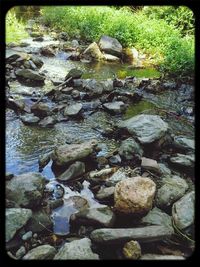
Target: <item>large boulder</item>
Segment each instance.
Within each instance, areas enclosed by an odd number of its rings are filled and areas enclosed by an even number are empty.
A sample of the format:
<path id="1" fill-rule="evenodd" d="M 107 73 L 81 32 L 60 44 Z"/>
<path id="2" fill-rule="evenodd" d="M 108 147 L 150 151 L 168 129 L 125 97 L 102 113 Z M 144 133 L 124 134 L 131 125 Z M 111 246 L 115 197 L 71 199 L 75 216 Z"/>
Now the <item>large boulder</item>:
<path id="1" fill-rule="evenodd" d="M 43 192 L 45 185 L 45 177 L 38 173 L 36 173 L 30 172 L 13 177 L 11 181 L 7 182 L 6 189 L 6 195 L 7 199 L 8 199 L 15 202 L 22 207 L 27 208 L 32 208 L 37 207 L 40 203 L 43 196 Z"/>
<path id="2" fill-rule="evenodd" d="M 32 212 L 30 209 L 18 208 L 10 208 L 6 209 L 6 242 L 7 242 L 13 238 L 17 231 L 18 230 L 22 228 L 28 221 L 31 217 L 32 216 Z"/>
<path id="3" fill-rule="evenodd" d="M 135 137 L 143 144 L 149 144 L 154 142 L 155 141 L 159 140 L 165 136 L 168 130 L 168 124 L 162 120 L 160 116 L 156 115 L 150 115 L 142 114 L 133 117 L 127 120 L 123 121 L 118 124 L 119 128 L 123 128 L 127 129 L 129 133 Z"/>
<path id="4" fill-rule="evenodd" d="M 92 140 L 79 144 L 73 144 L 67 145 L 69 144 L 58 146 L 60 147 L 55 148 L 52 158 L 54 162 L 57 166 L 61 166 L 75 162 L 75 161 L 84 159 L 93 153 L 94 148 L 97 144 L 97 142 L 96 140 Z"/>
<path id="5" fill-rule="evenodd" d="M 18 78 L 21 79 L 29 80 L 38 84 L 38 83 L 40 84 L 44 84 L 45 77 L 41 75 L 36 71 L 29 69 L 20 69 L 15 72 L 15 73 Z"/>
<path id="6" fill-rule="evenodd" d="M 156 189 L 156 185 L 151 179 L 138 176 L 132 178 L 128 178 L 120 182 L 115 186 L 114 199 L 114 208 L 121 213 L 130 214 L 143 214 L 149 211 L 152 207 L 152 205 Z"/>
<path id="7" fill-rule="evenodd" d="M 76 240 L 75 240 L 69 243 L 65 243 L 60 249 L 53 259 L 57 260 L 95 260 L 99 259 L 99 256 L 92 251 L 91 248 L 91 240 L 88 238 L 82 238 L 84 239 Z"/>
<path id="8" fill-rule="evenodd" d="M 53 247 L 49 245 L 42 245 L 40 246 L 39 246 L 30 250 L 22 259 L 25 260 L 48 260 L 53 259 L 56 253 L 56 249 Z"/>
<path id="9" fill-rule="evenodd" d="M 66 181 L 77 178 L 78 177 L 84 174 L 85 172 L 85 164 L 83 162 L 77 161 L 75 163 L 71 164 L 67 170 L 59 176 L 58 175 L 57 180 L 62 181 Z"/>
<path id="10" fill-rule="evenodd" d="M 122 46 L 117 39 L 104 35 L 100 38 L 100 39 L 98 44 L 102 52 L 103 50 L 104 52 L 112 55 L 121 57 L 122 51 Z"/>
<path id="11" fill-rule="evenodd" d="M 94 42 L 90 44 L 83 53 L 83 57 L 87 59 L 96 61 L 100 61 L 104 59 L 104 56 L 100 50 L 96 42 Z"/>

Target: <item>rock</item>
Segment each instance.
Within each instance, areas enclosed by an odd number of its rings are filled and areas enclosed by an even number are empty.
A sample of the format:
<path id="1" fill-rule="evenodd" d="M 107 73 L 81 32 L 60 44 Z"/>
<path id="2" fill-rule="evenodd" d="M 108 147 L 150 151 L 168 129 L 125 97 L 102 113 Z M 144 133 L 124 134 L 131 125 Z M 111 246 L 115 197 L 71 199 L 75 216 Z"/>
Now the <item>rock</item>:
<path id="1" fill-rule="evenodd" d="M 156 160 L 151 159 L 144 157 L 140 158 L 142 159 L 141 166 L 144 170 L 148 170 L 159 174 L 161 173 L 160 168 Z"/>
<path id="2" fill-rule="evenodd" d="M 160 171 L 162 175 L 171 175 L 171 171 L 166 165 L 162 163 L 158 163 Z"/>
<path id="3" fill-rule="evenodd" d="M 41 75 L 36 71 L 29 69 L 20 69 L 15 72 L 15 73 L 18 78 L 27 79 L 25 80 L 29 79 L 29 80 L 37 83 L 44 84 L 45 77 Z"/>
<path id="4" fill-rule="evenodd" d="M 49 57 L 51 57 L 55 56 L 55 54 L 52 48 L 48 46 L 44 47 L 41 47 L 40 50 L 41 55 Z"/>
<path id="5" fill-rule="evenodd" d="M 105 182 L 105 181 L 109 176 L 111 174 L 115 171 L 115 168 L 107 168 L 97 171 L 91 171 L 88 176 L 88 180 L 91 182 L 99 183 L 104 182 Z"/>
<path id="6" fill-rule="evenodd" d="M 162 179 L 162 183 L 163 185 L 158 189 L 156 197 L 156 204 L 158 207 L 165 208 L 172 205 L 173 203 L 184 195 L 188 188 L 188 185 L 185 180 L 181 178 L 178 176 L 170 176 Z"/>
<path id="7" fill-rule="evenodd" d="M 123 50 L 123 61 L 127 63 L 131 63 L 131 64 L 139 62 L 138 61 L 139 55 L 138 51 L 134 48 L 126 48 L 124 49 Z"/>
<path id="8" fill-rule="evenodd" d="M 19 54 L 13 54 L 7 57 L 6 58 L 6 63 L 9 64 L 13 63 L 14 62 L 21 57 Z"/>
<path id="9" fill-rule="evenodd" d="M 58 38 L 63 40 L 66 41 L 69 39 L 69 36 L 67 32 L 63 32 L 59 33 L 59 34 Z"/>
<path id="10" fill-rule="evenodd" d="M 57 78 L 53 78 L 52 80 L 51 78 L 51 82 L 52 82 L 54 86 L 57 86 L 63 83 L 64 81 Z"/>
<path id="11" fill-rule="evenodd" d="M 125 106 L 124 102 L 120 101 L 116 101 L 112 102 L 104 103 L 103 106 L 105 109 L 106 110 L 112 114 L 119 114 L 124 113 L 126 109 L 126 104 Z"/>
<path id="12" fill-rule="evenodd" d="M 79 44 L 78 40 L 75 40 L 75 39 L 71 41 L 71 43 L 72 47 L 73 47 L 77 48 L 79 45 Z"/>
<path id="13" fill-rule="evenodd" d="M 140 159 L 143 154 L 143 150 L 137 142 L 132 138 L 129 138 L 123 141 L 122 142 L 118 150 L 121 157 L 126 160 L 131 160 L 135 158 L 139 158 Z"/>
<path id="14" fill-rule="evenodd" d="M 50 109 L 48 105 L 44 103 L 40 102 L 36 104 L 34 104 L 31 108 L 31 112 L 36 116 L 40 118 L 42 118 L 47 117 L 50 113 Z"/>
<path id="15" fill-rule="evenodd" d="M 111 209 L 107 206 L 103 206 L 103 207 L 92 208 L 88 208 L 81 211 L 77 213 L 72 214 L 70 218 L 71 223 L 75 223 L 81 225 L 92 225 L 99 226 L 112 227 L 114 223 L 115 219 L 115 216 Z"/>
<path id="16" fill-rule="evenodd" d="M 82 108 L 83 107 L 81 103 L 77 103 L 66 107 L 64 111 L 64 116 L 76 116 L 81 112 Z"/>
<path id="17" fill-rule="evenodd" d="M 84 79 L 83 86 L 84 90 L 86 91 L 89 97 L 96 97 L 102 95 L 103 92 L 103 88 L 102 83 L 94 79 L 86 79 L 85 81 Z"/>
<path id="18" fill-rule="evenodd" d="M 19 259 L 23 257 L 26 253 L 26 250 L 24 246 L 22 246 L 16 251 L 16 255 L 15 253 L 17 259 Z"/>
<path id="19" fill-rule="evenodd" d="M 91 251 L 91 242 L 89 238 L 82 238 L 84 239 L 76 240 L 75 240 L 69 243 L 66 243 L 63 245 L 53 259 L 58 260 L 95 260 L 99 259 L 99 256 Z"/>
<path id="20" fill-rule="evenodd" d="M 143 214 L 150 210 L 152 208 L 152 204 L 154 197 L 156 189 L 156 185 L 151 179 L 138 176 L 132 178 L 128 178 L 116 184 L 115 188 L 114 197 L 114 206 L 115 210 L 121 213 L 130 214 L 134 213 L 139 214 Z"/>
<path id="21" fill-rule="evenodd" d="M 38 56 L 34 55 L 30 55 L 30 58 L 35 65 L 39 68 L 41 68 L 42 67 L 44 63 L 43 62 Z"/>
<path id="22" fill-rule="evenodd" d="M 25 115 L 21 115 L 20 118 L 25 125 L 33 125 L 37 124 L 40 120 L 41 119 L 33 114 L 27 114 Z"/>
<path id="23" fill-rule="evenodd" d="M 194 223 L 194 215 L 195 209 L 194 205 L 195 199 L 195 195 L 194 191 L 192 191 L 183 196 L 183 197 L 173 204 L 172 209 L 172 217 L 175 224 L 178 228 L 178 229 L 182 230 L 190 226 Z"/>
<path id="24" fill-rule="evenodd" d="M 27 232 L 22 236 L 22 240 L 25 241 L 26 241 L 32 238 L 33 233 L 31 232 L 33 231 L 29 231 Z"/>
<path id="25" fill-rule="evenodd" d="M 7 242 L 13 238 L 17 231 L 23 227 L 28 221 L 31 217 L 32 216 L 32 212 L 30 209 L 18 208 L 8 208 L 10 209 L 6 209 L 6 242 Z"/>
<path id="26" fill-rule="evenodd" d="M 83 73 L 83 71 L 79 69 L 74 68 L 73 70 L 72 68 L 66 76 L 65 79 L 66 80 L 70 78 L 75 79 L 80 79 Z"/>
<path id="27" fill-rule="evenodd" d="M 44 232 L 46 231 L 46 229 L 52 230 L 53 225 L 53 221 L 52 223 L 50 216 L 43 211 L 41 210 L 37 211 L 34 211 L 31 218 L 26 226 L 27 231 L 32 231 L 33 233 Z"/>
<path id="28" fill-rule="evenodd" d="M 45 40 L 44 39 L 42 36 L 37 37 L 33 38 L 33 41 L 37 41 L 41 42 Z"/>
<path id="29" fill-rule="evenodd" d="M 48 164 L 51 159 L 52 151 L 50 152 L 39 156 L 38 162 L 40 170 L 42 167 L 42 169 Z"/>
<path id="30" fill-rule="evenodd" d="M 84 58 L 91 60 L 100 61 L 104 59 L 104 56 L 100 50 L 96 42 L 94 42 L 90 44 L 85 50 L 82 55 L 83 55 Z"/>
<path id="31" fill-rule="evenodd" d="M 43 35 L 41 33 L 37 32 L 30 32 L 30 34 L 29 35 L 34 38 L 37 37 L 42 37 Z"/>
<path id="32" fill-rule="evenodd" d="M 50 116 L 48 116 L 44 118 L 38 123 L 39 126 L 44 127 L 49 127 L 49 128 L 54 126 L 55 122 L 56 124 L 56 119 Z"/>
<path id="33" fill-rule="evenodd" d="M 15 175 L 9 172 L 7 172 L 5 176 L 6 180 L 7 181 L 11 180 L 14 176 Z"/>
<path id="34" fill-rule="evenodd" d="M 104 58 L 104 60 L 108 61 L 109 62 L 120 62 L 120 58 L 116 56 L 108 54 L 103 54 Z"/>
<path id="35" fill-rule="evenodd" d="M 72 163 L 78 160 L 80 160 L 84 159 L 93 153 L 94 148 L 97 144 L 97 141 L 93 139 L 94 140 L 89 141 L 79 144 L 72 144 L 68 145 L 68 144 L 60 146 L 56 148 L 55 149 L 53 154 L 52 157 L 53 160 L 56 165 L 60 166 Z"/>
<path id="36" fill-rule="evenodd" d="M 126 259 L 130 259 L 135 260 L 140 258 L 141 256 L 141 249 L 140 244 L 136 241 L 132 240 L 128 242 L 124 245 L 123 250 L 123 255 L 124 255 Z"/>
<path id="37" fill-rule="evenodd" d="M 100 38 L 100 39 L 99 43 L 98 43 L 101 50 L 101 51 L 105 51 L 104 52 L 112 55 L 121 57 L 122 51 L 122 46 L 117 39 L 104 35 Z"/>
<path id="38" fill-rule="evenodd" d="M 140 259 L 141 260 L 185 260 L 185 257 L 181 256 L 171 255 L 162 255 L 156 254 L 146 253 L 148 254 L 143 254 Z"/>
<path id="39" fill-rule="evenodd" d="M 6 189 L 6 196 L 9 200 L 14 201 L 19 205 L 22 207 L 27 208 L 32 208 L 36 207 L 41 204 L 40 203 L 43 195 L 43 191 L 45 186 L 45 177 L 38 173 L 36 173 L 30 172 L 13 177 L 12 181 L 7 182 Z"/>
<path id="40" fill-rule="evenodd" d="M 61 199 L 49 200 L 48 203 L 51 209 L 55 209 L 63 205 L 64 204 L 64 200 L 60 198 Z"/>
<path id="41" fill-rule="evenodd" d="M 138 138 L 139 142 L 143 144 L 149 144 L 160 139 L 165 136 L 168 130 L 168 124 L 161 119 L 160 116 L 156 115 L 148 115 L 142 114 L 133 117 L 127 120 L 123 121 L 118 124 L 119 128 L 123 128 L 127 129 L 130 134 Z"/>
<path id="42" fill-rule="evenodd" d="M 90 234 L 90 238 L 93 242 L 101 244 L 106 244 L 104 243 L 111 244 L 117 244 L 130 241 L 132 240 L 136 240 L 141 243 L 157 241 L 169 237 L 173 234 L 173 231 L 163 226 L 145 226 L 147 227 L 127 228 L 104 228 L 95 230 Z"/>
<path id="43" fill-rule="evenodd" d="M 77 100 L 75 99 L 80 99 L 80 92 L 77 90 L 74 90 L 73 89 L 72 94 L 73 99 Z"/>
<path id="44" fill-rule="evenodd" d="M 105 187 L 100 189 L 97 193 L 95 197 L 97 198 L 95 199 L 102 200 L 107 200 L 114 199 L 114 193 L 115 187 L 113 186 L 109 187 Z"/>
<path id="45" fill-rule="evenodd" d="M 7 107 L 8 108 L 9 108 L 15 111 L 16 112 L 21 112 L 25 110 L 25 104 L 23 99 L 17 100 L 11 99 L 13 98 L 8 98 L 6 103 Z"/>
<path id="46" fill-rule="evenodd" d="M 141 222 L 144 223 L 152 225 L 162 225 L 171 229 L 173 229 L 172 227 L 172 223 L 171 216 L 169 216 L 169 215 L 158 208 L 156 207 L 155 207 L 151 210 L 150 210 L 146 216 L 142 218 Z"/>
<path id="47" fill-rule="evenodd" d="M 109 162 L 111 166 L 116 165 L 120 165 L 122 160 L 121 159 L 120 155 L 119 154 L 115 154 L 117 155 L 114 155 L 110 157 L 109 158 Z"/>
<path id="48" fill-rule="evenodd" d="M 67 170 L 58 177 L 57 176 L 57 180 L 62 181 L 66 181 L 77 178 L 78 177 L 84 174 L 85 172 L 85 164 L 83 162 L 77 161 L 75 163 L 71 164 Z"/>
<path id="49" fill-rule="evenodd" d="M 175 136 L 174 139 L 173 145 L 179 149 L 186 150 L 186 151 L 193 150 L 193 152 L 195 148 L 195 144 L 193 139 L 190 139 L 183 136 Z"/>
<path id="50" fill-rule="evenodd" d="M 107 185 L 105 186 L 114 186 L 119 182 L 123 180 L 127 179 L 127 176 L 123 169 L 124 168 L 122 168 L 118 169 L 112 176 L 109 176 L 111 177 L 107 179 L 105 184 Z"/>
<path id="51" fill-rule="evenodd" d="M 192 169 L 194 168 L 194 161 L 195 159 L 193 154 L 184 155 L 184 154 L 177 153 L 176 156 L 174 156 L 169 159 L 171 163 L 177 167 L 182 168 L 184 167 Z"/>
<path id="52" fill-rule="evenodd" d="M 56 249 L 53 247 L 49 245 L 42 245 L 40 246 L 39 246 L 30 250 L 23 258 L 23 260 L 49 260 L 53 259 L 56 253 Z"/>

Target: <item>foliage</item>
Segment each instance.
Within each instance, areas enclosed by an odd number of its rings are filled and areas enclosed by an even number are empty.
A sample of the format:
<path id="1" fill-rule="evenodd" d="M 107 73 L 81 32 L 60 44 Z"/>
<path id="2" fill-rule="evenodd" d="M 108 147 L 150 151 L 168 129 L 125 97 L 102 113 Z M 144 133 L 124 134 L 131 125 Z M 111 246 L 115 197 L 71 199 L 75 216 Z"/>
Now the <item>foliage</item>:
<path id="1" fill-rule="evenodd" d="M 24 38 L 26 38 L 28 37 L 28 33 L 25 31 L 23 22 L 18 20 L 17 19 L 15 13 L 13 9 L 12 9 L 8 11 L 6 15 L 6 43 L 15 42 L 17 42 Z"/>

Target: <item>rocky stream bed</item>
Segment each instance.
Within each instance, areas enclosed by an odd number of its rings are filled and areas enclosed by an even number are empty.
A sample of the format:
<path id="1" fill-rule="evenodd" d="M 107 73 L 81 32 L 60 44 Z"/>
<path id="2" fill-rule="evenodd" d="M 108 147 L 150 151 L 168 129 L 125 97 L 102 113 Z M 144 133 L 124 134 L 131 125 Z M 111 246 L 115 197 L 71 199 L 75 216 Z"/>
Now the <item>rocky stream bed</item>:
<path id="1" fill-rule="evenodd" d="M 7 81 L 6 94 L 7 107 L 6 112 L 6 248 L 9 256 L 15 259 L 95 259 L 176 259 L 184 259 L 190 256 L 194 249 L 194 201 L 195 197 L 194 178 L 194 87 L 192 83 L 162 78 L 157 71 L 145 67 L 145 56 L 132 49 L 131 65 L 122 47 L 116 39 L 105 36 L 97 43 L 88 44 L 78 40 L 70 40 L 67 33 L 50 33 L 46 35 L 34 32 L 29 26 L 30 37 L 19 45 L 11 44 L 6 49 L 6 77 Z"/>

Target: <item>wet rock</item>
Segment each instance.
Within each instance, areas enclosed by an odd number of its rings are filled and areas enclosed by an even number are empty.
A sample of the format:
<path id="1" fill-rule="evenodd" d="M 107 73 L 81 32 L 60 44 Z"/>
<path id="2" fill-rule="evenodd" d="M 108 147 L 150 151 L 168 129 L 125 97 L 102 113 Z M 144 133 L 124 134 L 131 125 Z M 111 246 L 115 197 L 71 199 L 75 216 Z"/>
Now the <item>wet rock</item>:
<path id="1" fill-rule="evenodd" d="M 29 35 L 34 38 L 38 37 L 42 37 L 43 35 L 41 33 L 37 32 L 30 32 Z"/>
<path id="2" fill-rule="evenodd" d="M 48 116 L 49 115 L 51 110 L 50 109 L 48 105 L 49 104 L 47 104 L 40 102 L 39 103 L 32 105 L 31 110 L 32 113 L 36 116 L 40 118 L 43 118 Z"/>
<path id="3" fill-rule="evenodd" d="M 192 169 L 194 168 L 194 163 L 195 157 L 194 159 L 194 154 L 186 154 L 188 155 L 178 153 L 177 154 L 169 159 L 172 164 L 181 169 L 182 168 L 186 167 Z"/>
<path id="4" fill-rule="evenodd" d="M 115 187 L 113 186 L 109 187 L 105 187 L 100 189 L 95 196 L 97 198 L 95 199 L 102 200 L 107 200 L 114 199 L 114 193 Z"/>
<path id="5" fill-rule="evenodd" d="M 165 136 L 168 130 L 168 124 L 162 120 L 160 116 L 156 115 L 148 115 L 142 114 L 133 117 L 127 120 L 123 121 L 118 124 L 119 128 L 123 128 L 127 129 L 130 134 L 138 138 L 139 142 L 143 144 L 149 144 L 155 141 L 160 139 Z"/>
<path id="6" fill-rule="evenodd" d="M 39 168 L 43 168 L 42 169 L 48 164 L 51 159 L 52 150 L 51 152 L 41 155 L 40 155 L 38 160 Z"/>
<path id="7" fill-rule="evenodd" d="M 83 107 L 81 103 L 78 103 L 71 105 L 65 108 L 64 112 L 64 116 L 76 116 L 81 112 L 82 108 Z"/>
<path id="8" fill-rule="evenodd" d="M 35 114 L 27 114 L 25 115 L 21 115 L 20 118 L 25 125 L 33 125 L 37 124 L 40 120 L 40 118 L 36 116 L 33 115 Z"/>
<path id="9" fill-rule="evenodd" d="M 156 197 L 156 205 L 159 207 L 164 208 L 169 206 L 173 204 L 173 203 L 184 195 L 188 188 L 188 185 L 185 180 L 179 177 L 180 176 L 172 176 L 166 177 L 162 179 L 162 183 L 163 185 L 158 189 Z"/>
<path id="10" fill-rule="evenodd" d="M 97 144 L 97 141 L 93 139 L 94 140 L 89 141 L 79 144 L 72 144 L 68 145 L 68 144 L 60 146 L 56 148 L 55 149 L 53 154 L 52 157 L 53 160 L 56 165 L 60 166 L 72 163 L 78 160 L 80 160 L 84 159 L 94 152 L 92 151 Z"/>
<path id="11" fill-rule="evenodd" d="M 75 240 L 69 243 L 66 243 L 63 245 L 53 259 L 58 260 L 95 260 L 99 259 L 99 256 L 91 251 L 91 240 L 88 238 L 82 238 L 84 239 L 76 240 Z"/>
<path id="12" fill-rule="evenodd" d="M 194 214 L 195 210 L 194 205 L 195 199 L 195 195 L 194 191 L 192 191 L 183 196 L 183 197 L 173 204 L 172 209 L 172 217 L 175 224 L 178 228 L 178 229 L 182 230 L 185 229 L 190 226 L 194 223 Z"/>
<path id="13" fill-rule="evenodd" d="M 23 258 L 23 260 L 49 260 L 53 259 L 56 253 L 56 249 L 53 247 L 49 245 L 42 245 L 40 246 L 39 246 L 30 250 Z"/>
<path id="14" fill-rule="evenodd" d="M 52 128 L 56 122 L 56 119 L 50 116 L 48 116 L 44 118 L 37 124 L 42 127 L 47 127 Z"/>
<path id="15" fill-rule="evenodd" d="M 37 41 L 40 42 L 44 41 L 44 38 L 41 36 L 33 38 L 33 41 Z"/>
<path id="16" fill-rule="evenodd" d="M 33 231 L 29 231 L 27 232 L 22 236 L 22 240 L 25 241 L 26 241 L 32 238 L 33 233 L 31 232 Z"/>
<path id="17" fill-rule="evenodd" d="M 119 153 L 121 157 L 125 160 L 131 160 L 135 158 L 141 159 L 142 154 L 143 156 L 143 151 L 139 144 L 132 138 L 129 138 L 123 141 L 122 142 L 119 148 Z"/>
<path id="18" fill-rule="evenodd" d="M 120 101 L 116 101 L 112 102 L 104 103 L 103 106 L 105 109 L 106 110 L 112 114 L 119 114 L 124 113 L 126 109 L 126 104 L 125 106 L 124 102 Z"/>
<path id="19" fill-rule="evenodd" d="M 29 79 L 31 81 L 42 84 L 44 84 L 45 77 L 41 75 L 36 71 L 29 69 L 20 69 L 15 72 L 16 76 L 20 79 L 20 78 L 28 80 L 26 79 Z"/>
<path id="20" fill-rule="evenodd" d="M 17 231 L 27 224 L 28 220 L 30 219 L 32 215 L 32 211 L 30 209 L 18 208 L 8 208 L 10 209 L 6 209 L 6 242 L 7 242 L 13 238 Z"/>
<path id="21" fill-rule="evenodd" d="M 32 231 L 33 233 L 44 232 L 48 230 L 52 230 L 53 224 L 49 215 L 45 212 L 41 210 L 37 211 L 34 211 L 31 218 L 26 226 L 26 230 L 28 231 Z"/>
<path id="22" fill-rule="evenodd" d="M 31 55 L 30 58 L 35 65 L 39 68 L 41 68 L 42 67 L 44 63 L 43 62 L 39 57 L 35 55 Z"/>
<path id="23" fill-rule="evenodd" d="M 73 79 L 80 79 L 83 73 L 83 71 L 79 69 L 73 68 L 75 69 L 71 69 L 67 75 L 66 74 L 65 80 L 69 79 L 71 77 Z"/>
<path id="24" fill-rule="evenodd" d="M 111 176 L 107 179 L 105 184 L 107 185 L 105 186 L 114 186 L 119 182 L 123 180 L 127 179 L 127 175 L 124 171 L 123 168 L 118 169 L 112 176 Z"/>
<path id="25" fill-rule="evenodd" d="M 175 135 L 173 144 L 176 148 L 180 149 L 188 151 L 189 150 L 193 150 L 193 152 L 195 148 L 195 144 L 193 139 L 190 139 L 183 136 L 176 136 Z"/>
<path id="26" fill-rule="evenodd" d="M 103 54 L 104 58 L 104 60 L 108 61 L 109 62 L 120 62 L 120 58 L 116 56 L 109 54 Z"/>
<path id="27" fill-rule="evenodd" d="M 23 257 L 26 253 L 26 250 L 24 246 L 22 246 L 16 251 L 16 255 L 15 253 L 17 259 L 19 259 Z"/>
<path id="28" fill-rule="evenodd" d="M 162 240 L 165 238 L 170 237 L 173 233 L 173 231 L 168 228 L 164 226 L 145 226 L 147 227 L 127 228 L 105 228 L 99 229 L 92 231 L 91 235 L 90 236 L 91 240 L 96 243 L 105 243 L 109 244 L 116 243 L 114 244 L 126 242 L 133 240 L 135 240 L 142 243 L 145 242 L 151 242 L 155 241 Z"/>
<path id="29" fill-rule="evenodd" d="M 108 79 L 104 81 L 100 81 L 101 86 L 102 84 L 103 92 L 110 92 L 114 89 L 113 86 L 113 80 L 112 79 Z"/>
<path id="30" fill-rule="evenodd" d="M 58 177 L 57 176 L 57 180 L 62 181 L 66 181 L 77 178 L 78 177 L 84 174 L 85 172 L 85 164 L 83 162 L 77 161 L 75 163 L 71 164 L 67 170 L 62 174 Z"/>
<path id="31" fill-rule="evenodd" d="M 104 35 L 100 38 L 100 39 L 98 44 L 102 52 L 103 50 L 104 52 L 112 55 L 121 57 L 122 51 L 122 46 L 117 39 Z"/>
<path id="32" fill-rule="evenodd" d="M 92 98 L 95 97 L 102 95 L 103 90 L 103 86 L 102 86 L 101 82 L 98 81 L 94 79 L 85 79 L 83 83 L 83 87 L 86 92 L 89 98 L 90 97 Z"/>
<path id="33" fill-rule="evenodd" d="M 143 254 L 140 259 L 141 260 L 185 260 L 185 257 L 181 256 L 171 255 L 162 255 L 156 254 L 146 253 L 148 254 Z"/>
<path id="34" fill-rule="evenodd" d="M 144 170 L 148 170 L 159 174 L 161 173 L 160 168 L 156 160 L 151 159 L 144 157 L 140 158 L 142 159 L 141 166 Z"/>
<path id="35" fill-rule="evenodd" d="M 8 98 L 6 103 L 7 107 L 8 108 L 9 108 L 15 111 L 16 112 L 21 112 L 25 110 L 25 104 L 23 100 L 22 99 L 18 100 L 15 100 L 11 98 Z"/>
<path id="36" fill-rule="evenodd" d="M 47 47 L 41 47 L 40 50 L 41 55 L 48 57 L 54 57 L 55 55 L 54 50 L 49 46 L 45 46 Z"/>
<path id="37" fill-rule="evenodd" d="M 169 215 L 158 208 L 156 207 L 155 207 L 151 210 L 150 210 L 146 216 L 142 218 L 141 222 L 144 223 L 152 225 L 159 225 L 163 226 L 168 227 L 171 229 L 173 229 L 172 227 L 172 223 L 171 216 L 169 216 Z"/>
<path id="38" fill-rule="evenodd" d="M 124 87 L 124 81 L 123 81 L 119 79 L 115 78 L 113 81 L 113 87 Z"/>
<path id="39" fill-rule="evenodd" d="M 90 44 L 85 50 L 82 55 L 85 58 L 89 60 L 100 61 L 104 59 L 104 56 L 100 50 L 96 42 L 94 42 Z"/>
<path id="40" fill-rule="evenodd" d="M 91 171 L 89 174 L 88 180 L 95 182 L 98 182 L 96 183 L 100 182 L 100 183 L 105 181 L 109 176 L 111 174 L 116 170 L 113 168 L 106 168 L 104 169 L 103 169 L 99 171 Z"/>
<path id="41" fill-rule="evenodd" d="M 66 41 L 69 39 L 69 36 L 67 32 L 61 32 L 60 34 L 59 32 L 58 38 L 63 40 Z"/>
<path id="42" fill-rule="evenodd" d="M 54 79 L 51 79 L 51 83 L 52 82 L 54 86 L 57 86 L 63 83 L 64 81 L 56 78 L 52 78 Z"/>
<path id="43" fill-rule="evenodd" d="M 70 218 L 70 222 L 73 223 L 75 223 L 81 225 L 92 225 L 99 226 L 112 227 L 114 223 L 115 219 L 115 216 L 111 209 L 107 206 L 102 206 L 104 207 L 90 208 L 84 209 L 84 210 L 77 213 L 72 214 Z"/>
<path id="44" fill-rule="evenodd" d="M 48 203 L 51 209 L 55 209 L 63 205 L 64 204 L 64 200 L 60 198 L 60 199 L 53 200 L 49 200 Z"/>
<path id="45" fill-rule="evenodd" d="M 20 205 L 21 207 L 28 208 L 32 208 L 36 207 L 40 204 L 43 194 L 43 190 L 45 186 L 45 177 L 38 173 L 36 173 L 30 172 L 13 177 L 13 179 L 7 183 L 6 188 L 6 196 L 9 200 L 14 201 Z"/>
<path id="46" fill-rule="evenodd" d="M 139 54 L 137 50 L 135 49 L 137 48 L 127 48 L 123 49 L 123 62 L 132 63 L 136 63 L 138 62 Z"/>
<path id="47" fill-rule="evenodd" d="M 140 244 L 136 241 L 132 240 L 128 242 L 124 245 L 123 250 L 123 254 L 126 259 L 130 259 L 135 260 L 140 258 L 141 256 L 141 249 Z"/>
<path id="48" fill-rule="evenodd" d="M 128 178 L 116 184 L 115 188 L 114 197 L 114 206 L 115 210 L 121 213 L 130 214 L 143 214 L 150 210 L 152 207 L 152 205 L 156 189 L 156 185 L 151 179 L 138 176 L 132 178 Z"/>
<path id="49" fill-rule="evenodd" d="M 19 54 L 13 54 L 7 57 L 6 58 L 6 63 L 9 64 L 13 63 L 14 62 L 21 57 Z"/>

